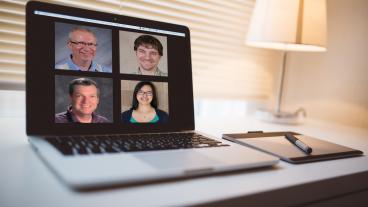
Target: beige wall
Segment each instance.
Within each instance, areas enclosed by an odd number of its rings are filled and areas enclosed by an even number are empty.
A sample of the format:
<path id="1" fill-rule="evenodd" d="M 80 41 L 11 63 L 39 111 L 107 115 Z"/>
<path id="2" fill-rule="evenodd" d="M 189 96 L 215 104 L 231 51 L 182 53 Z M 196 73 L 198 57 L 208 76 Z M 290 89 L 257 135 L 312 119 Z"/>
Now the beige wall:
<path id="1" fill-rule="evenodd" d="M 289 53 L 288 60 L 285 89 L 283 103 L 283 109 L 293 110 L 303 106 L 307 111 L 308 116 L 314 119 L 318 119 L 341 123 L 353 126 L 368 128 L 368 1 L 364 0 L 327 0 L 328 24 L 328 51 L 324 53 Z"/>

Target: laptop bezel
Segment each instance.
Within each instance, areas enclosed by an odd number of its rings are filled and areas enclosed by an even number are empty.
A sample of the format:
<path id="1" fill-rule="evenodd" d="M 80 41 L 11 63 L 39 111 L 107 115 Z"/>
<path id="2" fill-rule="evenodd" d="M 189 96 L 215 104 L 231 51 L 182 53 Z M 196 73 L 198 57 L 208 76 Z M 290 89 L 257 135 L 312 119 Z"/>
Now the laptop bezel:
<path id="1" fill-rule="evenodd" d="M 192 79 L 191 60 L 190 35 L 189 28 L 185 26 L 120 15 L 102 12 L 64 6 L 40 2 L 32 1 L 27 3 L 26 8 L 26 129 L 28 135 L 58 135 L 81 134 L 96 134 L 139 133 L 163 132 L 180 131 L 189 131 L 195 129 L 194 118 L 193 89 Z M 44 41 L 53 41 L 54 34 L 50 34 L 49 39 L 40 39 L 40 32 L 45 25 L 42 25 L 42 17 L 34 14 L 36 10 L 46 11 L 68 15 L 72 15 L 120 23 L 138 23 L 143 26 L 150 27 L 154 26 L 155 28 L 185 33 L 184 44 L 187 51 L 180 51 L 186 59 L 186 70 L 183 79 L 185 79 L 183 89 L 178 89 L 186 91 L 185 98 L 181 98 L 185 106 L 182 110 L 174 109 L 170 106 L 171 123 L 163 125 L 143 124 L 125 126 L 119 122 L 120 117 L 114 116 L 113 124 L 81 124 L 77 123 L 69 124 L 57 124 L 53 122 L 53 118 L 48 111 L 54 107 L 52 104 L 54 98 L 50 93 L 43 93 L 50 83 L 54 81 L 55 73 L 51 67 L 49 72 L 43 73 L 48 70 L 41 67 L 37 67 L 38 62 L 41 60 L 38 53 L 40 43 Z M 170 88 L 170 84 L 180 81 L 177 76 L 169 75 L 169 91 L 170 95 L 174 94 Z M 114 98 L 120 95 L 116 81 L 114 83 Z M 42 106 L 43 103 L 35 103 L 40 99 L 45 100 L 52 106 Z M 49 65 L 54 65 L 53 58 L 48 59 Z M 185 122 L 180 121 L 184 115 L 187 117 Z M 114 110 L 119 110 L 119 106 L 114 106 Z M 45 121 L 45 117 L 48 117 L 48 125 Z M 179 95 L 173 99 L 180 99 Z M 97 74 L 87 74 L 93 76 Z M 104 77 L 104 75 L 99 75 L 99 77 Z M 54 88 L 49 90 L 54 92 Z M 174 97 L 169 97 L 171 101 Z"/>

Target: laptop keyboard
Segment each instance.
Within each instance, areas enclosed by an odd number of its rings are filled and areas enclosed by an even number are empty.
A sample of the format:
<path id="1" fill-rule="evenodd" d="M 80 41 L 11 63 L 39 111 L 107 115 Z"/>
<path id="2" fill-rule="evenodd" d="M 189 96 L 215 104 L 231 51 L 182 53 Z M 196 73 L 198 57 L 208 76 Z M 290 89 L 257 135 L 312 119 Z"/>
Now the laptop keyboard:
<path id="1" fill-rule="evenodd" d="M 176 133 L 154 134 L 107 135 L 89 136 L 62 136 L 46 137 L 47 141 L 58 149 L 63 155 L 82 155 L 95 154 L 108 153 L 131 152 L 143 151 L 160 150 L 181 149 L 196 148 L 217 147 L 230 146 L 222 143 L 220 141 L 214 140 L 199 134 L 190 132 L 192 133 Z"/>

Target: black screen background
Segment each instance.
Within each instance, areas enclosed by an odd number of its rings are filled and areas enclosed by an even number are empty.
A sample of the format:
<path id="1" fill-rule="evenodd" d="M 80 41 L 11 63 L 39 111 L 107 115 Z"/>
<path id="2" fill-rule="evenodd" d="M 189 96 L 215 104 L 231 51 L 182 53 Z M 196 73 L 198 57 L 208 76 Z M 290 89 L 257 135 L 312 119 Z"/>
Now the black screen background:
<path id="1" fill-rule="evenodd" d="M 37 2 L 28 2 L 26 9 L 26 117 L 27 134 L 34 135 L 53 135 L 90 134 L 106 134 L 146 132 L 162 132 L 186 130 L 194 130 L 194 122 L 193 93 L 190 48 L 190 40 L 189 29 L 183 26 L 135 18 L 116 15 L 100 12 L 79 9 Z M 165 124 L 122 124 L 120 118 L 120 107 L 121 103 L 120 84 L 120 80 L 136 80 L 137 76 L 125 74 L 120 74 L 119 63 L 119 31 L 121 28 L 82 22 L 72 21 L 64 19 L 43 16 L 33 14 L 34 10 L 38 10 L 55 13 L 101 20 L 152 28 L 185 33 L 185 37 L 167 35 L 168 65 L 168 77 L 146 77 L 142 76 L 139 80 L 161 81 L 168 82 L 169 104 L 170 113 L 169 123 Z M 55 75 L 66 75 L 75 76 L 76 74 L 82 77 L 103 77 L 113 79 L 113 123 L 93 124 L 81 124 L 77 123 L 69 124 L 58 124 L 54 123 L 55 110 Z M 63 22 L 111 29 L 112 33 L 113 73 L 76 72 L 72 71 L 54 69 L 55 51 L 54 36 L 55 22 Z M 124 29 L 125 31 L 142 32 L 140 31 Z M 158 34 L 148 32 L 146 34 Z"/>

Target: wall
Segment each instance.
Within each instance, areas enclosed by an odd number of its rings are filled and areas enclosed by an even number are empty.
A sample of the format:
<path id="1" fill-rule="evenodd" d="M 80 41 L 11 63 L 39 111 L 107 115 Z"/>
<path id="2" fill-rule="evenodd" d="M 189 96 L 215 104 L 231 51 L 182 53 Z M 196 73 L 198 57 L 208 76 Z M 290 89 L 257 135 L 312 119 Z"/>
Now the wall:
<path id="1" fill-rule="evenodd" d="M 328 51 L 324 53 L 289 53 L 286 77 L 286 81 L 283 102 L 283 109 L 294 110 L 300 107 L 306 108 L 309 118 L 325 120 L 364 128 L 368 128 L 368 21 L 368 1 L 364 0 L 327 0 L 328 42 Z"/>

